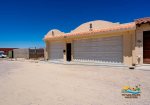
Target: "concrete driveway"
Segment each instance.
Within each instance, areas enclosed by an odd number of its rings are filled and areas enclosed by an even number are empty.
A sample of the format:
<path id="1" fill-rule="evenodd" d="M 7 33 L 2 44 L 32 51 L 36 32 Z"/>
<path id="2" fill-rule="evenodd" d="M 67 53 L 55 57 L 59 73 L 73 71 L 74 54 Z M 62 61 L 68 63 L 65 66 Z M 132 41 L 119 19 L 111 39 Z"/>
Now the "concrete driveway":
<path id="1" fill-rule="evenodd" d="M 97 66 L 67 65 L 55 64 L 40 62 L 36 63 L 31 61 L 16 61 L 0 60 L 0 105 L 149 105 L 150 101 L 150 71 L 132 70 L 120 68 L 114 68 Z M 134 86 L 140 84 L 141 86 L 141 92 L 142 90 L 141 96 L 136 99 L 127 99 L 122 96 L 121 90 L 123 86 Z"/>

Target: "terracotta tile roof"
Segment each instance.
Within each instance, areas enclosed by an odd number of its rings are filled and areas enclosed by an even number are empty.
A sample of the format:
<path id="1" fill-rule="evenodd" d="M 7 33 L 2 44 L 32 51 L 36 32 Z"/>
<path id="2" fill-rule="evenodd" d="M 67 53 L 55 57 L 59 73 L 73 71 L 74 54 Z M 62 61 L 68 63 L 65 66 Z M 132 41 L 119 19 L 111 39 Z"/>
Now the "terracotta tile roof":
<path id="1" fill-rule="evenodd" d="M 138 25 L 146 23 L 150 23 L 150 17 L 147 17 L 143 18 L 137 19 L 136 18 L 135 23 Z"/>
<path id="2" fill-rule="evenodd" d="M 47 35 L 45 36 L 44 40 L 50 39 L 54 39 L 68 37 L 66 38 L 70 37 L 79 36 L 94 35 L 97 34 L 95 35 L 100 34 L 111 33 L 121 31 L 131 30 L 135 30 L 136 26 L 135 28 L 135 24 L 133 21 L 132 23 L 124 24 L 118 25 L 120 26 L 115 26 L 111 28 L 102 29 L 98 30 L 95 30 L 84 32 L 68 33 L 60 35 L 53 36 Z"/>

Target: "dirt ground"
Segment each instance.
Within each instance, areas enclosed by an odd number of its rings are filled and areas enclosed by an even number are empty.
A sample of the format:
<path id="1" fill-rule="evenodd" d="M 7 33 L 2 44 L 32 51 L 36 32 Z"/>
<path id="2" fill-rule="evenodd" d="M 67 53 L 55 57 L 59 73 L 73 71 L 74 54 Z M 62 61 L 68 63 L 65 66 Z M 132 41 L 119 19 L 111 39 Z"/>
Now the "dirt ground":
<path id="1" fill-rule="evenodd" d="M 134 70 L 125 69 L 119 68 L 115 68 L 96 66 L 70 65 L 54 64 L 42 62 L 37 63 L 29 61 L 16 61 L 0 60 L 0 105 L 150 105 L 150 71 Z M 123 86 L 134 86 L 140 84 L 141 86 L 141 92 L 142 90 L 141 96 L 136 99 L 127 99 L 122 96 L 121 90 Z"/>

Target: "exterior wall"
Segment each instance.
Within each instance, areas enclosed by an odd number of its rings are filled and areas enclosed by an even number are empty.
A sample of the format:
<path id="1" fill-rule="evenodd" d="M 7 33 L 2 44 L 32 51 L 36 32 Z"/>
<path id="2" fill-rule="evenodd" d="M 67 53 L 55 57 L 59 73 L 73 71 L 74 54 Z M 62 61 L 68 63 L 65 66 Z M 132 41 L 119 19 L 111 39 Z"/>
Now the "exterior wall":
<path id="1" fill-rule="evenodd" d="M 135 40 L 136 44 L 135 49 L 136 51 L 135 57 L 136 56 L 135 58 L 134 58 L 136 62 L 136 64 L 140 64 L 139 65 L 143 64 L 143 31 L 150 31 L 150 24 L 148 23 L 146 24 L 142 24 L 138 26 L 137 25 L 136 34 L 136 42 Z"/>
<path id="2" fill-rule="evenodd" d="M 46 44 L 46 56 L 45 54 L 46 60 L 48 60 L 50 56 L 49 53 L 50 53 L 49 50 L 50 46 L 50 42 L 47 41 Z"/>
<path id="3" fill-rule="evenodd" d="M 45 57 L 46 60 L 49 60 L 50 56 L 50 42 L 55 42 L 53 41 L 49 41 L 45 42 L 46 44 Z M 65 52 L 63 53 L 64 57 L 63 55 L 64 62 L 66 62 L 66 50 L 67 52 L 66 45 L 67 43 L 71 43 L 72 47 L 71 45 L 72 49 L 73 47 L 73 45 L 72 40 L 63 40 L 64 42 L 64 49 L 62 50 L 65 50 Z M 73 62 L 73 48 L 72 51 L 71 53 L 72 53 L 71 57 L 72 55 L 72 60 Z"/>
<path id="4" fill-rule="evenodd" d="M 48 60 L 48 57 L 46 56 L 48 56 L 46 47 L 44 50 L 44 60 Z"/>
<path id="5" fill-rule="evenodd" d="M 35 58 L 44 58 L 44 49 L 42 48 L 38 49 L 14 49 L 13 52 L 14 58 L 22 58 L 29 59 L 32 58 L 30 59 Z"/>
<path id="6" fill-rule="evenodd" d="M 135 66 L 136 62 L 136 52 L 135 48 L 136 42 L 136 32 L 134 30 L 132 33 L 132 66 Z"/>
<path id="7" fill-rule="evenodd" d="M 133 62 L 133 55 L 132 57 L 133 51 L 132 53 L 133 45 L 133 38 L 135 34 L 133 33 L 135 32 L 127 32 L 123 34 L 123 61 L 125 65 L 132 66 Z"/>
<path id="8" fill-rule="evenodd" d="M 14 54 L 14 58 L 24 58 L 29 59 L 29 49 L 15 49 L 13 50 Z"/>
<path id="9" fill-rule="evenodd" d="M 13 50 L 8 52 L 8 56 L 9 58 L 13 58 Z"/>
<path id="10" fill-rule="evenodd" d="M 118 36 L 123 35 L 123 43 L 122 41 L 123 45 L 123 63 L 126 65 L 131 66 L 136 62 L 135 57 L 136 59 L 135 54 L 136 56 L 135 52 L 136 54 L 135 49 L 135 31 L 125 31 L 121 32 L 111 33 L 101 35 L 97 35 L 89 36 L 88 35 L 83 37 L 69 38 L 68 39 L 66 38 L 60 40 L 63 41 L 66 43 L 72 43 L 72 61 L 74 60 L 73 57 L 74 52 L 73 49 L 73 40 L 82 39 L 98 38 L 107 37 Z M 49 46 L 48 42 L 49 43 L 52 41 L 58 41 L 56 40 L 48 40 L 50 41 L 46 42 L 46 46 L 47 50 L 46 50 L 49 55 Z M 64 61 L 66 61 L 66 52 L 64 54 Z M 66 46 L 65 45 L 65 49 L 66 51 Z"/>

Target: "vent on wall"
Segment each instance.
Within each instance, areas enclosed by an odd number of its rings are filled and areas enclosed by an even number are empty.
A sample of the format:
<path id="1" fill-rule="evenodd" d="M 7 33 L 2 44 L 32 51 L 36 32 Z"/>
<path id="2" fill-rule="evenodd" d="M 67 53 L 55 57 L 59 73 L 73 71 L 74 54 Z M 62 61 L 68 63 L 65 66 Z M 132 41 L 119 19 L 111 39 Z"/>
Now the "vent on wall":
<path id="1" fill-rule="evenodd" d="M 54 31 L 52 31 L 52 36 L 54 36 Z"/>
<path id="2" fill-rule="evenodd" d="M 89 25 L 90 25 L 89 28 L 90 31 L 92 31 L 93 26 L 91 22 Z"/>

